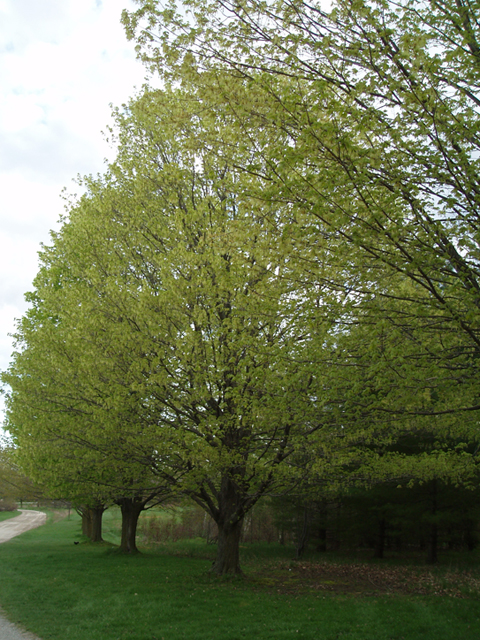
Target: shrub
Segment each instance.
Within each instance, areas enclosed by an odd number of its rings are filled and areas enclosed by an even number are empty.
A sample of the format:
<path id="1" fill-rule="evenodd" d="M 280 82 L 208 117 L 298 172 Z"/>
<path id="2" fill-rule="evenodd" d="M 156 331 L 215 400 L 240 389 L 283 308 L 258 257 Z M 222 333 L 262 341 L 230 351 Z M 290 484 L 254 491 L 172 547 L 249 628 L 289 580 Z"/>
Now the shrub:
<path id="1" fill-rule="evenodd" d="M 13 511 L 17 509 L 17 504 L 13 501 L 9 499 L 0 499 L 0 512 L 9 511 Z"/>

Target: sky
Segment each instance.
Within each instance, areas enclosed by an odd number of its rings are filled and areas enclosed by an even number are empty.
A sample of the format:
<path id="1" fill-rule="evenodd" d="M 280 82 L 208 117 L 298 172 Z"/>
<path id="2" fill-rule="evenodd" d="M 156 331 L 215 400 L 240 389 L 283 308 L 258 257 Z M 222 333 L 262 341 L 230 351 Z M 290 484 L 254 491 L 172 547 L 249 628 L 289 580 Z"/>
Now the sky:
<path id="1" fill-rule="evenodd" d="M 27 309 L 23 293 L 32 289 L 32 281 L 38 270 L 38 253 L 41 243 L 49 244 L 50 230 L 59 228 L 59 217 L 66 212 L 61 194 L 64 187 L 71 193 L 79 193 L 75 181 L 76 175 L 103 173 L 105 158 L 113 159 L 114 151 L 107 143 L 103 134 L 111 122 L 111 104 L 117 106 L 127 101 L 144 84 L 145 70 L 135 56 L 134 43 L 128 42 L 120 22 L 121 10 L 135 8 L 131 0 L 0 0 L 0 371 L 8 367 L 13 349 L 10 334 L 15 330 L 15 319 L 21 317 Z"/>

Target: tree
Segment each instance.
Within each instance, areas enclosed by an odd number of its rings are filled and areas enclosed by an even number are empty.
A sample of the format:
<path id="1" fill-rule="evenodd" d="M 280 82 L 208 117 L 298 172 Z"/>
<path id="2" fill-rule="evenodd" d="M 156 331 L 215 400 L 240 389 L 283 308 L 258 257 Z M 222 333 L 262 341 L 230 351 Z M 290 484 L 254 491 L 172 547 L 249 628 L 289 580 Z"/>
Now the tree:
<path id="1" fill-rule="evenodd" d="M 105 337 L 95 350 L 95 326 L 81 321 L 82 304 L 88 316 L 88 303 L 95 304 L 96 297 L 81 286 L 81 273 L 75 274 L 75 261 L 67 258 L 66 239 L 59 233 L 51 247 L 45 248 L 41 256 L 42 266 L 34 282 L 35 290 L 28 295 L 32 307 L 17 325 L 16 350 L 9 369 L 2 374 L 2 381 L 11 387 L 7 397 L 7 426 L 15 442 L 17 459 L 23 468 L 45 487 L 51 497 L 67 499 L 73 503 L 82 516 L 82 530 L 93 542 L 101 541 L 101 517 L 107 506 L 117 502 L 122 508 L 122 527 L 121 550 L 129 553 L 136 552 L 135 536 L 138 517 L 141 510 L 162 502 L 170 496 L 170 490 L 152 471 L 153 450 L 144 428 L 140 429 L 135 409 L 138 397 L 125 381 L 118 363 L 113 367 L 108 344 L 115 336 Z"/>
<path id="2" fill-rule="evenodd" d="M 22 473 L 15 456 L 15 451 L 10 442 L 5 438 L 0 441 L 0 510 L 12 510 L 16 508 L 18 502 L 22 503 L 25 500 L 37 500 L 43 496 L 43 491 L 39 486 L 35 486 L 33 482 L 26 476 Z"/>
<path id="3" fill-rule="evenodd" d="M 139 10 L 123 14 L 128 36 L 136 39 L 144 61 L 165 79 L 182 83 L 207 101 L 213 111 L 230 107 L 244 146 L 249 144 L 257 159 L 241 165 L 271 202 L 291 203 L 292 211 L 307 217 L 335 242 L 339 260 L 343 256 L 342 280 L 330 278 L 330 285 L 368 303 L 374 294 L 376 304 L 363 307 L 371 312 L 369 323 L 392 321 L 393 331 L 403 322 L 403 340 L 416 344 L 412 334 L 438 335 L 418 361 L 417 380 L 425 363 L 435 360 L 440 370 L 449 371 L 453 385 L 468 392 L 449 395 L 453 403 L 442 411 L 478 411 L 478 397 L 470 391 L 478 378 L 479 237 L 478 230 L 479 24 L 477 8 L 468 1 L 395 2 L 339 0 L 329 12 L 318 3 L 289 0 L 267 3 L 254 0 L 165 3 L 138 0 Z M 263 122 L 261 136 L 252 132 L 251 120 Z M 411 286 L 388 287 L 388 281 L 410 281 Z M 231 91 L 233 81 L 246 87 L 244 91 Z M 410 332 L 405 320 L 413 319 L 414 330 Z M 312 284 L 319 280 L 312 266 Z M 396 300 L 397 308 L 392 316 L 392 299 Z"/>
<path id="4" fill-rule="evenodd" d="M 99 542 L 103 541 L 102 534 L 102 520 L 103 514 L 107 508 L 106 505 L 100 502 L 92 503 L 88 506 L 84 504 L 76 505 L 76 510 L 82 519 L 82 534 L 89 538 L 93 542 Z"/>
<path id="5" fill-rule="evenodd" d="M 323 306 L 317 301 L 317 312 L 310 309 L 311 291 L 293 277 L 295 270 L 285 229 L 289 219 L 289 210 L 249 196 L 228 156 L 221 163 L 211 145 L 223 146 L 230 133 L 228 124 L 202 120 L 202 106 L 181 91 L 147 92 L 118 114 L 118 157 L 103 177 L 86 179 L 87 194 L 71 208 L 69 220 L 43 255 L 44 266 L 36 281 L 38 300 L 18 332 L 23 344 L 6 379 L 12 387 L 9 427 L 22 448 L 32 442 L 32 461 L 39 452 L 39 436 L 42 432 L 62 446 L 74 443 L 73 456 L 83 450 L 94 481 L 102 487 L 121 487 L 121 496 L 134 497 L 135 482 L 144 490 L 146 477 L 189 495 L 213 517 L 219 528 L 218 553 L 213 569 L 218 574 L 239 572 L 239 539 L 244 516 L 262 496 L 284 482 L 285 462 L 297 443 L 333 421 L 332 412 L 322 412 L 328 396 L 312 398 L 310 391 L 313 375 L 306 355 L 314 340 L 323 341 Z M 126 478 L 133 479 L 132 491 L 126 495 Z M 317 321 L 315 335 L 309 328 Z"/>
<path id="6" fill-rule="evenodd" d="M 341 468 L 372 480 L 395 475 L 435 484 L 448 481 L 475 486 L 477 454 L 479 323 L 479 238 L 478 234 L 479 158 L 479 13 L 475 4 L 465 1 L 398 2 L 338 0 L 331 11 L 322 9 L 321 3 L 286 0 L 276 2 L 240 1 L 164 3 L 138 0 L 139 9 L 123 16 L 128 35 L 136 39 L 143 60 L 167 81 L 180 83 L 206 103 L 213 114 L 229 111 L 243 148 L 252 150 L 247 162 L 236 160 L 237 171 L 253 178 L 251 188 L 272 204 L 291 205 L 292 221 L 306 226 L 304 276 L 356 302 L 342 314 L 338 314 L 337 376 L 347 378 L 343 425 L 356 424 L 351 439 L 343 436 L 350 453 L 342 457 Z M 333 244 L 340 278 L 322 269 L 324 237 Z M 402 453 L 401 442 L 414 435 L 421 455 Z M 360 422 L 364 421 L 364 461 L 359 464 Z M 323 451 L 321 442 L 309 452 Z M 315 242 L 322 248 L 316 261 Z"/>
<path id="7" fill-rule="evenodd" d="M 239 571 L 239 539 L 244 516 L 257 500 L 281 481 L 281 470 L 296 441 L 319 427 L 322 399 L 313 403 L 308 391 L 308 361 L 303 356 L 311 340 L 307 324 L 313 320 L 303 312 L 301 283 L 292 284 L 290 254 L 282 248 L 288 243 L 282 235 L 286 213 L 243 194 L 235 171 L 227 158 L 222 165 L 207 145 L 197 109 L 189 114 L 186 94 L 161 92 L 144 96 L 134 107 L 136 120 L 129 118 L 122 123 L 122 132 L 129 131 L 114 168 L 113 203 L 102 218 L 97 206 L 83 212 L 81 225 L 90 230 L 95 223 L 94 241 L 101 235 L 113 239 L 111 247 L 96 252 L 96 271 L 102 259 L 102 270 L 116 286 L 104 309 L 117 308 L 133 332 L 135 351 L 143 354 L 135 384 L 142 388 L 144 420 L 156 426 L 155 447 L 158 452 L 157 473 L 168 478 L 211 514 L 219 529 L 218 555 L 213 570 L 220 574 Z M 127 262 L 130 281 L 117 289 Z M 224 131 L 217 127 L 217 140 Z"/>

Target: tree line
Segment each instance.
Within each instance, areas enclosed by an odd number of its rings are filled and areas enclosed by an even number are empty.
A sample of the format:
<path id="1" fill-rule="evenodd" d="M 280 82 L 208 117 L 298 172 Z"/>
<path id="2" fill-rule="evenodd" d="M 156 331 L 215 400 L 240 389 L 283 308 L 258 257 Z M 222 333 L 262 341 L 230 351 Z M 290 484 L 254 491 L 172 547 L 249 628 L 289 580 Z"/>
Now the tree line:
<path id="1" fill-rule="evenodd" d="M 479 270 L 479 26 L 477 9 L 465 0 L 432 2 L 340 0 L 328 11 L 320 3 L 187 0 L 182 4 L 137 0 L 138 10 L 122 13 L 127 36 L 136 40 L 143 62 L 162 79 L 162 90 L 146 87 L 116 114 L 112 138 L 118 153 L 103 175 L 83 178 L 84 195 L 70 202 L 62 228 L 42 250 L 40 269 L 28 298 L 31 308 L 18 323 L 15 354 L 3 380 L 7 386 L 7 425 L 24 468 L 55 492 L 83 506 L 91 523 L 98 522 L 106 505 L 116 503 L 123 509 L 122 549 L 134 552 L 136 523 L 141 510 L 185 494 L 204 509 L 218 526 L 218 554 L 213 568 L 217 574 L 240 572 L 239 543 L 243 519 L 262 497 L 292 492 L 308 495 L 341 487 L 371 487 L 386 481 L 403 486 L 434 482 L 476 490 L 478 436 Z"/>

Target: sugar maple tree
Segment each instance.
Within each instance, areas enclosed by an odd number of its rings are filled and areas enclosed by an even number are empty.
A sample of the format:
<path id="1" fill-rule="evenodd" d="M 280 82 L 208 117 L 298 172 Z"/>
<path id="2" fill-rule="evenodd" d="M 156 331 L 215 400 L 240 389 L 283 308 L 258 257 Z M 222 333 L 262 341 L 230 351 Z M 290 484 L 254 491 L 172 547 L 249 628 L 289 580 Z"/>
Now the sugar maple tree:
<path id="1" fill-rule="evenodd" d="M 317 299 L 317 313 L 308 304 L 313 294 L 295 274 L 287 229 L 290 212 L 247 194 L 228 156 L 222 164 L 206 143 L 215 136 L 202 120 L 198 104 L 179 91 L 146 92 L 118 115 L 118 157 L 104 177 L 84 181 L 88 192 L 73 207 L 52 248 L 44 251 L 44 267 L 36 282 L 40 308 L 49 312 L 49 330 L 34 309 L 20 326 L 21 348 L 6 379 L 14 389 L 10 401 L 10 425 L 20 447 L 39 447 L 39 429 L 45 429 L 55 439 L 76 441 L 97 460 L 92 477 L 121 478 L 145 488 L 145 477 L 188 495 L 209 512 L 219 527 L 218 554 L 213 569 L 218 574 L 239 572 L 239 542 L 243 518 L 258 499 L 281 484 L 286 462 L 297 442 L 332 422 L 332 412 L 321 412 L 327 397 L 311 397 L 313 374 L 307 354 L 313 340 L 321 340 L 324 311 Z M 20 419 L 24 395 L 33 391 L 38 403 L 25 421 Z M 52 354 L 33 375 L 31 359 L 38 347 L 44 357 L 52 348 Z M 61 405 L 61 419 L 53 426 L 50 421 L 52 408 Z M 217 141 L 224 131 L 219 127 L 214 131 Z M 48 403 L 44 418 L 37 414 Z M 317 320 L 316 333 L 309 328 Z"/>

